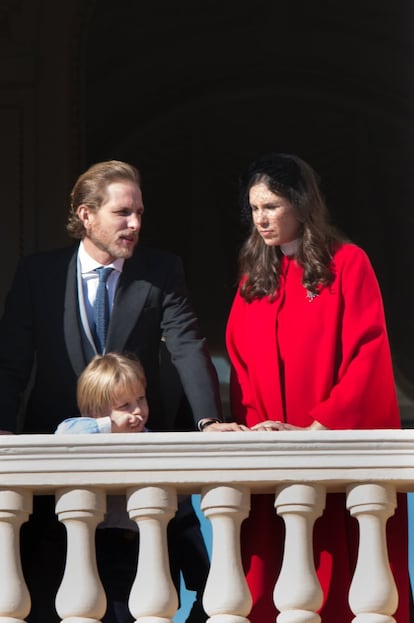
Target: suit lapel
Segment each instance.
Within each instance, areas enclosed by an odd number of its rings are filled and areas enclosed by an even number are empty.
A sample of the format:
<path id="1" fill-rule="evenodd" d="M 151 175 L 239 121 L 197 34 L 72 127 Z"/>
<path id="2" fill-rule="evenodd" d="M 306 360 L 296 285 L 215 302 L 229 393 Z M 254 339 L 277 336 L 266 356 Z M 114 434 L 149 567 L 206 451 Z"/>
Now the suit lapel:
<path id="1" fill-rule="evenodd" d="M 108 352 L 112 350 L 122 351 L 142 311 L 151 286 L 147 279 L 144 278 L 144 274 L 147 275 L 145 268 L 145 261 L 141 254 L 137 253 L 136 255 L 141 257 L 139 261 L 135 261 L 137 257 L 125 262 L 123 271 L 121 276 L 116 294 L 109 324 L 106 348 Z"/>
<path id="2" fill-rule="evenodd" d="M 71 364 L 77 376 L 83 371 L 86 364 L 82 344 L 82 339 L 79 321 L 77 282 L 77 248 L 70 260 L 68 267 L 65 294 L 64 319 L 64 333 L 66 346 Z"/>
<path id="3" fill-rule="evenodd" d="M 107 338 L 106 351 L 116 351 L 121 352 L 124 348 L 130 334 L 137 322 L 138 317 L 141 313 L 151 287 L 148 277 L 147 264 L 144 254 L 136 252 L 135 257 L 125 262 L 124 267 L 118 286 L 111 315 Z M 77 248 L 69 261 L 65 293 L 64 324 L 64 332 L 66 347 L 74 372 L 78 375 L 83 371 L 87 362 L 84 354 L 79 316 L 77 284 Z"/>

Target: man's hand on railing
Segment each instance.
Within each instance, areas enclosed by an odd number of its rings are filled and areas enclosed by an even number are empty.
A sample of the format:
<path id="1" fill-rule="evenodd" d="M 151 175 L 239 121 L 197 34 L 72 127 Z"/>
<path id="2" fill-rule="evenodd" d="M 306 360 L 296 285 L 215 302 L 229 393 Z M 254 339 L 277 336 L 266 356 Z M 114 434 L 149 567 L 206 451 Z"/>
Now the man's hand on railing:
<path id="1" fill-rule="evenodd" d="M 223 422 L 218 420 L 214 418 L 204 418 L 198 422 L 198 427 L 201 432 L 207 432 L 246 431 L 250 429 L 244 425 L 241 425 L 235 422 Z"/>

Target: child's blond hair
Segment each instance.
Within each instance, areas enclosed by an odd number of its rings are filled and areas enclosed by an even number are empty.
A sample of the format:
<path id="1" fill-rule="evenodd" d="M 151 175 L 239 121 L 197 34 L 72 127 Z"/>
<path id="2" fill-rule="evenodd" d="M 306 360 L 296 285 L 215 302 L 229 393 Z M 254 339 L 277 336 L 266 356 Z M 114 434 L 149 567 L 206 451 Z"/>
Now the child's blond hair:
<path id="1" fill-rule="evenodd" d="M 96 355 L 90 362 L 79 377 L 77 385 L 77 399 L 78 407 L 82 416 L 97 417 L 107 416 L 113 409 L 117 394 L 122 390 L 133 391 L 138 381 L 146 388 L 146 377 L 141 363 L 131 355 L 123 355 L 116 353 L 107 353 L 103 355 Z"/>

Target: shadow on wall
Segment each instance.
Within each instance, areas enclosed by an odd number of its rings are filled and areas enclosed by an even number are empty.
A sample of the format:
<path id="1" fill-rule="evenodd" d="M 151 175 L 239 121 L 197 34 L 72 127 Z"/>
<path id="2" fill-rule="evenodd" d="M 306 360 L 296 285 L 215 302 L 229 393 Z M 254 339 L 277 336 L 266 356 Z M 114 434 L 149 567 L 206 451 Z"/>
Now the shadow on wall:
<path id="1" fill-rule="evenodd" d="M 366 250 L 376 270 L 383 294 L 404 420 L 414 422 L 414 288 L 407 287 L 413 274 L 414 200 L 414 95 L 412 69 L 414 54 L 413 19 L 414 3 L 369 2 L 317 3 L 301 0 L 288 3 L 269 0 L 235 3 L 183 0 L 178 7 L 165 0 L 154 3 L 102 0 L 94 4 L 84 33 L 82 110 L 86 164 L 109 158 L 122 158 L 135 164 L 143 171 L 145 212 L 142 242 L 176 251 L 183 258 L 189 287 L 202 329 L 213 353 L 224 353 L 225 324 L 237 280 L 237 256 L 244 233 L 239 220 L 237 179 L 247 163 L 258 154 L 272 150 L 298 153 L 318 171 L 333 219 L 349 238 Z M 120 97 L 124 92 L 128 84 L 128 97 Z"/>

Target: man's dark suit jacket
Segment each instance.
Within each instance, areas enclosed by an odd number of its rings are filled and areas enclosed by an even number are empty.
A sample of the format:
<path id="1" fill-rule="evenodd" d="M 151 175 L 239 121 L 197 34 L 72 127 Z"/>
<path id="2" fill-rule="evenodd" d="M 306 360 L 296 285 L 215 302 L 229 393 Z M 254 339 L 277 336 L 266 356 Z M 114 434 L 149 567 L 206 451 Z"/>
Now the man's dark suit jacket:
<path id="1" fill-rule="evenodd" d="M 6 301 L 5 311 L 0 323 L 0 429 L 26 433 L 53 433 L 62 419 L 78 415 L 76 400 L 76 382 L 89 359 L 84 354 L 85 337 L 79 313 L 77 289 L 77 246 L 33 255 L 21 261 Z M 148 426 L 155 431 L 181 429 L 178 397 L 183 387 L 195 421 L 205 417 L 221 417 L 217 375 L 207 352 L 205 340 L 200 337 L 197 319 L 189 303 L 181 261 L 176 255 L 139 246 L 131 259 L 125 261 L 115 296 L 108 332 L 106 351 L 135 353 L 141 361 L 147 377 L 147 395 L 150 411 Z M 53 605 L 53 598 L 59 585 L 64 563 L 64 528 L 55 518 L 53 497 L 41 496 L 34 500 L 34 513 L 22 531 L 23 566 L 32 598 L 32 611 L 28 620 L 35 623 L 58 621 Z M 190 503 L 180 507 L 180 517 L 171 523 L 170 528 L 175 527 L 175 535 L 171 543 L 173 568 L 184 571 L 188 566 L 185 556 L 192 556 L 188 580 L 194 590 L 201 590 L 208 571 L 208 557 L 194 510 Z M 30 379 L 29 399 L 19 426 L 17 422 L 22 395 Z M 47 570 L 39 574 L 38 559 L 48 556 Z M 163 336 L 170 353 L 165 359 L 164 344 L 160 352 Z M 175 366 L 168 372 L 171 360 Z M 176 381 L 181 382 L 182 388 L 177 388 Z M 172 379 L 178 370 L 179 378 Z"/>
<path id="2" fill-rule="evenodd" d="M 87 364 L 83 346 L 85 340 L 79 315 L 77 289 L 77 246 L 33 255 L 21 261 L 6 301 L 5 312 L 0 322 L 0 429 L 29 433 L 53 433 L 57 425 L 64 419 L 78 414 L 76 403 L 76 379 Z M 148 380 L 147 393 L 150 410 L 149 428 L 156 431 L 171 430 L 173 425 L 163 409 L 161 398 L 159 348 L 163 335 L 194 415 L 195 422 L 204 417 L 221 417 L 217 376 L 208 354 L 205 340 L 200 337 L 198 322 L 189 302 L 181 260 L 175 255 L 139 245 L 132 258 L 125 261 L 116 293 L 108 331 L 106 351 L 128 352 L 136 354 L 142 362 Z M 30 394 L 22 423 L 19 430 L 16 421 L 22 393 L 28 382 L 34 363 L 34 374 Z"/>

